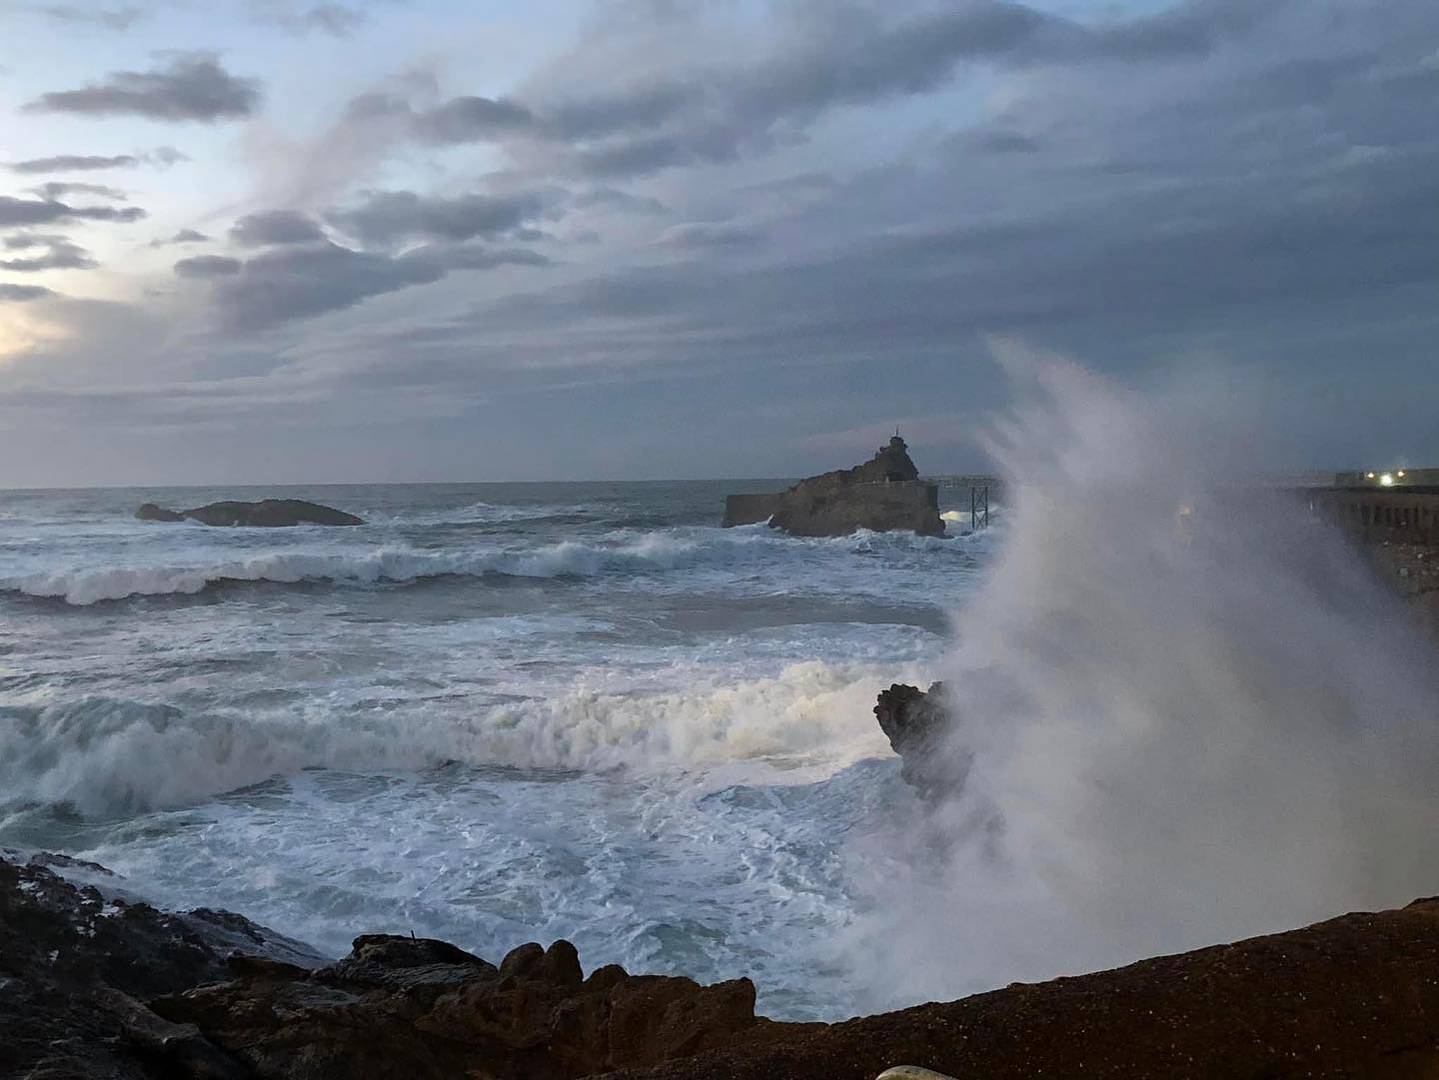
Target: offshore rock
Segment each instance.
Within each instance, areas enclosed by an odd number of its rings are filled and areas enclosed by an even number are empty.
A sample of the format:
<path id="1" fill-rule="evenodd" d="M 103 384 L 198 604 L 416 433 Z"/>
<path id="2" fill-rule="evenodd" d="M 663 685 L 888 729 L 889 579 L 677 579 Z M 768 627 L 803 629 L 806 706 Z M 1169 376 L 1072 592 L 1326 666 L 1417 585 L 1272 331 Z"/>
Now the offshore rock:
<path id="1" fill-rule="evenodd" d="M 843 536 L 862 528 L 877 531 L 911 531 L 921 535 L 943 536 L 945 526 L 938 512 L 938 485 L 923 482 L 903 440 L 897 433 L 870 461 L 850 469 L 838 470 L 802 480 L 784 492 L 730 495 L 727 499 L 723 524 L 727 527 L 768 521 L 771 526 L 799 536 Z"/>
<path id="2" fill-rule="evenodd" d="M 141 520 L 176 522 L 188 519 L 212 526 L 289 527 L 305 524 L 332 526 L 352 526 L 365 524 L 360 518 L 339 510 L 307 501 L 288 499 L 268 499 L 255 502 L 224 501 L 182 511 L 169 510 L 148 502 L 137 509 L 136 517 Z"/>
<path id="3" fill-rule="evenodd" d="M 970 757 L 947 741 L 957 721 L 951 699 L 942 682 L 934 682 L 927 692 L 908 684 L 895 684 L 880 693 L 873 711 L 893 750 L 902 758 L 901 775 L 923 797 L 933 800 L 958 791 L 962 786 L 970 765 Z"/>

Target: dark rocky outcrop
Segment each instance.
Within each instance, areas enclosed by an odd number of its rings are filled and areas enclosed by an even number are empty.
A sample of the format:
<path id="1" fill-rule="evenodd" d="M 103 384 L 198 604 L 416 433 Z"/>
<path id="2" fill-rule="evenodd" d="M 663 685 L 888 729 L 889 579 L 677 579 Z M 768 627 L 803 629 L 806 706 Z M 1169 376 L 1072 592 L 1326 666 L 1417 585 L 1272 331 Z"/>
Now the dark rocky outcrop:
<path id="1" fill-rule="evenodd" d="M 180 913 L 162 912 L 142 902 L 127 902 L 113 891 L 114 876 L 102 867 L 57 855 L 36 855 L 25 861 L 13 853 L 0 854 L 0 1075 L 59 1078 L 245 1077 L 242 1066 L 190 1028 L 166 1021 L 145 1006 L 143 1000 L 228 976 L 226 957 L 237 952 L 275 958 L 296 965 L 316 965 L 324 961 L 308 948 L 231 913 L 204 909 Z M 82 874 L 104 884 L 74 884 L 54 871 Z"/>
<path id="2" fill-rule="evenodd" d="M 1307 928 L 1135 963 L 1115 970 L 1033 984 L 1021 984 L 963 999 L 779 1034 L 761 1047 L 734 1046 L 661 1067 L 623 1071 L 608 1080 L 872 1080 L 882 1069 L 902 1063 L 925 1066 L 956 1077 L 1010 1080 L 1039 1078 L 1289 1080 L 1320 1077 L 1412 1080 L 1439 1075 L 1439 900 L 1429 899 L 1398 910 L 1345 915 Z"/>
<path id="3" fill-rule="evenodd" d="M 566 1080 L 624 1068 L 650 1065 L 766 1035 L 785 1026 L 754 1016 L 754 985 L 742 979 L 706 987 L 684 978 L 630 975 L 617 966 L 601 967 L 585 980 L 573 945 L 558 940 L 547 949 L 533 943 L 514 949 L 497 967 L 441 941 L 369 934 L 355 940 L 353 953 L 342 961 L 314 972 L 268 961 L 236 963 L 233 981 L 194 989 L 156 1001 L 153 1010 L 172 1023 L 192 1025 L 261 1078 L 365 1077 L 400 1080 L 471 1076 Z"/>
<path id="4" fill-rule="evenodd" d="M 971 762 L 961 749 L 946 741 L 956 721 L 953 703 L 942 682 L 934 682 L 926 692 L 908 684 L 895 684 L 878 695 L 874 713 L 893 750 L 902 758 L 901 775 L 922 796 L 929 799 L 939 799 L 960 789 Z"/>
<path id="5" fill-rule="evenodd" d="M 801 536 L 844 536 L 861 528 L 879 531 L 911 531 L 923 535 L 943 535 L 945 527 L 938 511 L 938 486 L 923 482 L 903 440 L 897 433 L 870 461 L 850 469 L 838 470 L 802 480 L 783 492 L 728 496 L 723 524 L 727 527 L 768 521 L 771 526 Z"/>
<path id="6" fill-rule="evenodd" d="M 345 959 L 324 966 L 305 948 L 232 914 L 204 911 L 172 915 L 57 876 L 54 869 L 111 883 L 103 868 L 55 856 L 24 861 L 0 857 L 0 1075 L 48 1080 L 349 1080 L 353 1077 L 405 1080 L 556 1080 L 600 1076 L 615 1080 L 871 1080 L 883 1069 L 905 1062 L 985 1080 L 1056 1077 L 1284 1080 L 1308 1076 L 1412 1080 L 1439 1075 L 1439 899 L 1420 900 L 1401 910 L 1346 915 L 1303 929 L 1141 962 L 1111 971 L 1052 980 L 830 1025 L 772 1022 L 754 1015 L 754 987 L 745 979 L 705 987 L 683 978 L 630 975 L 615 965 L 584 975 L 570 943 L 522 945 L 496 966 L 445 942 L 381 934 L 361 936 Z M 900 731 L 919 731 L 909 687 Z"/>
<path id="7" fill-rule="evenodd" d="M 182 511 L 167 510 L 152 503 L 143 504 L 135 514 L 141 520 L 174 522 L 188 519 L 212 526 L 287 527 L 308 524 L 331 526 L 363 525 L 364 521 L 358 517 L 320 504 L 295 499 L 268 499 L 255 502 L 224 501 Z"/>

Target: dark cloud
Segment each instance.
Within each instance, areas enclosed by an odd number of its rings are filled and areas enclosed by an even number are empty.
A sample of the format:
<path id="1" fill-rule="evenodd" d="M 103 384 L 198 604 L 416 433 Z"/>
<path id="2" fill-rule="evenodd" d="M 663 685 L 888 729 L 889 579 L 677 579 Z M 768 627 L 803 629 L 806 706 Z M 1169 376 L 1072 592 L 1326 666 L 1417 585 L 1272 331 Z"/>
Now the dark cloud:
<path id="1" fill-rule="evenodd" d="M 488 269 L 503 265 L 545 265 L 548 261 L 531 251 L 482 249 L 465 246 L 429 246 L 395 257 L 350 249 L 327 241 L 313 246 L 272 248 L 246 261 L 238 274 L 217 282 L 215 297 L 224 327 L 235 332 L 252 331 L 353 306 L 370 297 L 440 280 L 452 271 Z"/>
<path id="2" fill-rule="evenodd" d="M 166 67 L 146 72 L 120 71 L 109 74 L 104 81 L 80 89 L 47 93 L 25 107 L 30 111 L 51 111 L 98 115 L 134 114 L 151 120 L 214 122 L 251 116 L 261 100 L 257 81 L 234 76 L 225 71 L 213 53 L 188 53 L 172 57 Z"/>
<path id="3" fill-rule="evenodd" d="M 639 196 L 611 187 L 601 186 L 581 192 L 571 200 L 572 205 L 581 209 L 596 207 L 646 214 L 661 214 L 666 212 L 668 208 L 661 200 L 650 196 Z"/>
<path id="4" fill-rule="evenodd" d="M 758 226 L 729 222 L 687 222 L 672 226 L 663 232 L 657 242 L 663 246 L 685 249 L 752 247 L 761 242 L 765 235 L 764 230 Z"/>
<path id="5" fill-rule="evenodd" d="M 310 5 L 297 5 L 280 0 L 251 0 L 251 13 L 257 21 L 278 26 L 293 33 L 321 32 L 337 37 L 347 37 L 366 21 L 366 12 L 361 8 L 335 3 L 325 3 Z"/>
<path id="6" fill-rule="evenodd" d="M 23 227 L 75 220 L 109 221 L 126 223 L 138 220 L 146 216 L 144 211 L 137 207 L 125 207 L 95 206 L 77 207 L 55 200 L 27 200 L 6 196 L 0 196 L 0 228 L 18 226 Z"/>
<path id="7" fill-rule="evenodd" d="M 118 201 L 125 201 L 127 197 L 126 193 L 113 187 L 88 183 L 51 181 L 32 189 L 37 194 L 48 200 L 57 200 L 69 195 L 86 195 Z"/>
<path id="8" fill-rule="evenodd" d="M 77 24 L 93 24 L 108 30 L 123 31 L 128 29 L 143 17 L 143 12 L 137 7 L 127 7 L 110 9 L 87 7 L 64 4 L 36 5 L 36 10 L 58 21 Z"/>
<path id="9" fill-rule="evenodd" d="M 38 272 L 52 270 L 90 269 L 97 265 L 86 250 L 65 237 L 51 234 L 20 234 L 6 238 L 4 246 L 9 250 L 24 250 L 43 247 L 44 251 L 40 254 L 0 260 L 0 269 L 16 272 Z"/>
<path id="10" fill-rule="evenodd" d="M 240 272 L 242 265 L 241 261 L 235 258 L 215 255 L 200 255 L 177 260 L 173 268 L 176 276 L 189 279 L 211 279 L 232 276 Z"/>
<path id="11" fill-rule="evenodd" d="M 40 286 L 26 285 L 0 282 L 0 302 L 22 302 L 39 299 L 56 295 L 53 290 Z"/>
<path id="12" fill-rule="evenodd" d="M 134 166 L 141 160 L 135 155 L 100 156 L 96 155 L 58 155 L 49 157 L 11 163 L 7 166 L 13 171 L 28 174 L 37 174 L 55 172 L 100 170 Z"/>
<path id="13" fill-rule="evenodd" d="M 237 220 L 230 230 L 230 239 L 236 244 L 243 247 L 256 247 L 274 245 L 307 244 L 325 240 L 325 236 L 318 223 L 306 214 L 288 210 L 274 210 L 247 215 Z"/>
<path id="14" fill-rule="evenodd" d="M 169 238 L 158 238 L 150 243 L 151 248 L 206 242 L 210 240 L 209 236 L 193 229 L 186 228 L 180 230 Z"/>
<path id="15" fill-rule="evenodd" d="M 509 232 L 538 216 L 545 207 L 545 200 L 535 193 L 493 194 L 472 193 L 452 198 L 422 195 L 409 191 L 370 192 L 358 207 L 329 214 L 328 221 L 367 246 L 386 246 L 415 240 L 464 241 L 479 237 L 492 238 Z"/>
<path id="16" fill-rule="evenodd" d="M 512 101 L 473 96 L 462 96 L 450 100 L 438 107 L 414 114 L 414 131 L 421 140 L 441 144 L 491 140 L 505 133 L 525 130 L 534 127 L 535 117 L 526 107 Z"/>

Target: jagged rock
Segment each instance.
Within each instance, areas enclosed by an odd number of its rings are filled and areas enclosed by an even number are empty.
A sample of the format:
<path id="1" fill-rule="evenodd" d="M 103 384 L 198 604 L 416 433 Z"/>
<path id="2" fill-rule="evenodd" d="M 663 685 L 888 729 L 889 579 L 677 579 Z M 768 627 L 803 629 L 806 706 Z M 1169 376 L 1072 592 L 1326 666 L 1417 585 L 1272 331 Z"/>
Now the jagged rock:
<path id="1" fill-rule="evenodd" d="M 279 1080 L 364 1077 L 401 1080 L 471 1076 L 566 1080 L 624 1067 L 654 1064 L 759 1035 L 780 1026 L 754 1016 L 754 985 L 743 979 L 705 987 L 683 978 L 629 975 L 616 966 L 603 967 L 584 981 L 574 945 L 560 939 L 547 949 L 531 942 L 512 951 L 498 967 L 441 941 L 368 934 L 357 939 L 349 957 L 313 972 L 250 961 L 234 966 L 231 982 L 200 987 L 153 1002 L 154 1011 L 171 1022 L 194 1025 L 206 1038 L 246 1064 L 255 1077 Z"/>
<path id="2" fill-rule="evenodd" d="M 308 524 L 335 526 L 364 525 L 363 520 L 351 514 L 311 502 L 289 499 L 268 499 L 255 502 L 223 501 L 183 511 L 166 510 L 151 503 L 144 504 L 136 511 L 136 518 L 143 520 L 176 522 L 188 519 L 212 526 L 286 527 Z"/>
<path id="3" fill-rule="evenodd" d="M 802 480 L 782 493 L 736 494 L 727 497 L 724 523 L 726 527 L 769 521 L 770 525 L 800 536 L 841 536 L 862 528 L 878 531 L 911 531 L 923 535 L 944 535 L 945 525 L 938 512 L 938 486 L 923 482 L 903 440 L 897 433 L 870 461 L 850 469 L 838 470 Z"/>
<path id="4" fill-rule="evenodd" d="M 226 956 L 237 951 L 285 960 L 300 970 L 324 962 L 313 950 L 231 913 L 204 909 L 168 914 L 141 902 L 128 902 L 110 890 L 114 876 L 105 868 L 61 855 L 38 854 L 23 862 L 17 853 L 0 853 L 0 1076 L 140 1078 L 182 1076 L 228 1079 L 245 1075 L 228 1056 L 205 1041 L 194 1028 L 180 1028 L 150 1011 L 141 1001 L 154 995 L 177 992 L 227 975 Z M 52 866 L 105 881 L 105 888 L 75 883 L 55 873 Z"/>
<path id="5" fill-rule="evenodd" d="M 957 792 L 962 785 L 970 765 L 970 758 L 947 740 L 957 719 L 951 700 L 943 682 L 934 682 L 926 692 L 908 684 L 895 684 L 878 695 L 874 713 L 893 750 L 902 758 L 901 776 L 925 798 L 936 799 Z"/>

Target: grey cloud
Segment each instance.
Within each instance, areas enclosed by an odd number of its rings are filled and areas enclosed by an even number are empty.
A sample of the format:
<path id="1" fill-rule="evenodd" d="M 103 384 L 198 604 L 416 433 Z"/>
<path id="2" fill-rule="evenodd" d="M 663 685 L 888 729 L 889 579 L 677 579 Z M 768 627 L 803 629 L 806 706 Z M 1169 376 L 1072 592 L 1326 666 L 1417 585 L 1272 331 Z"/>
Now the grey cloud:
<path id="1" fill-rule="evenodd" d="M 600 186 L 583 192 L 572 199 L 572 204 L 579 208 L 603 207 L 623 211 L 650 214 L 660 214 L 666 212 L 667 207 L 661 200 L 648 196 L 638 196 L 612 187 Z"/>
<path id="2" fill-rule="evenodd" d="M 347 37 L 366 21 L 366 12 L 361 8 L 335 3 L 324 3 L 298 6 L 281 0 L 251 0 L 251 14 L 257 21 L 278 26 L 293 33 L 316 31 L 339 37 Z"/>
<path id="3" fill-rule="evenodd" d="M 330 214 L 327 220 L 366 245 L 384 246 L 420 239 L 457 242 L 480 237 L 494 237 L 513 230 L 542 213 L 545 203 L 539 195 L 531 193 L 494 195 L 474 193 L 451 198 L 421 195 L 407 191 L 371 192 L 359 207 Z"/>
<path id="4" fill-rule="evenodd" d="M 200 255 L 177 260 L 173 268 L 176 276 L 189 279 L 211 279 L 237 275 L 243 266 L 240 260 L 229 257 L 214 255 Z"/>
<path id="5" fill-rule="evenodd" d="M 325 236 L 318 223 L 307 215 L 296 211 L 284 210 L 273 210 L 248 215 L 237 220 L 230 230 L 230 239 L 241 247 L 255 247 L 271 245 L 306 244 L 324 240 Z"/>
<path id="6" fill-rule="evenodd" d="M 438 281 L 453 271 L 490 269 L 502 265 L 546 266 L 548 259 L 524 249 L 495 250 L 459 245 L 430 245 L 397 257 L 351 249 L 326 241 L 312 246 L 275 248 L 261 253 L 237 267 L 239 272 L 216 282 L 215 300 L 224 326 L 232 332 L 246 332 L 352 307 L 370 297 Z"/>
<path id="7" fill-rule="evenodd" d="M 31 190 L 48 200 L 56 200 L 72 194 L 87 195 L 119 201 L 125 201 L 127 197 L 126 193 L 118 189 L 102 185 L 87 183 L 51 181 Z"/>
<path id="8" fill-rule="evenodd" d="M 413 119 L 415 134 L 424 141 L 442 144 L 488 140 L 509 132 L 525 130 L 535 125 L 535 117 L 526 107 L 512 101 L 474 96 L 462 96 L 450 100 L 435 108 L 416 113 Z"/>
<path id="9" fill-rule="evenodd" d="M 97 206 L 77 207 L 55 200 L 25 200 L 7 196 L 0 196 L 0 228 L 18 226 L 23 227 L 79 219 L 128 223 L 145 217 L 145 212 L 137 207 L 123 207 Z"/>
<path id="10" fill-rule="evenodd" d="M 67 242 L 68 238 L 62 235 L 45 233 L 21 232 L 5 236 L 0 242 L 0 246 L 7 250 L 24 250 L 32 248 Z"/>
<path id="11" fill-rule="evenodd" d="M 53 290 L 42 286 L 24 285 L 0 282 L 0 302 L 22 302 L 54 296 Z"/>
<path id="12" fill-rule="evenodd" d="M 27 249 L 41 246 L 46 249 L 43 254 L 9 259 L 0 259 L 0 269 L 16 272 L 38 272 L 50 270 L 91 269 L 97 265 L 86 250 L 62 236 L 31 234 L 22 234 L 17 237 L 6 238 L 5 247 L 9 249 Z"/>
<path id="13" fill-rule="evenodd" d="M 49 157 L 10 163 L 7 167 L 18 173 L 35 174 L 55 172 L 100 170 L 123 167 L 129 167 L 138 164 L 140 159 L 134 155 L 101 156 L 95 155 L 58 155 Z"/>
<path id="14" fill-rule="evenodd" d="M 688 222 L 672 226 L 663 232 L 657 242 L 664 246 L 687 249 L 737 247 L 753 247 L 765 237 L 765 231 L 757 226 L 723 222 Z"/>
<path id="15" fill-rule="evenodd" d="M 65 4 L 37 5 L 36 10 L 58 21 L 73 23 L 87 23 L 96 25 L 109 30 L 123 31 L 128 29 L 143 17 L 143 13 L 139 8 L 131 7 L 108 9 L 83 7 Z"/>
<path id="16" fill-rule="evenodd" d="M 257 81 L 232 75 L 223 69 L 214 53 L 188 53 L 172 57 L 166 67 L 146 72 L 122 71 L 110 73 L 104 81 L 80 89 L 46 93 L 25 107 L 30 111 L 51 111 L 98 115 L 135 115 L 154 120 L 211 122 L 249 117 L 261 101 Z"/>
<path id="17" fill-rule="evenodd" d="M 190 228 L 180 230 L 169 238 L 158 238 L 150 243 L 151 248 L 157 248 L 167 246 L 206 242 L 210 240 L 209 236 Z"/>

